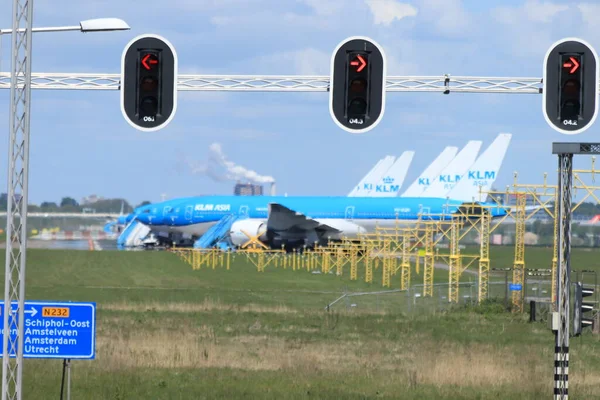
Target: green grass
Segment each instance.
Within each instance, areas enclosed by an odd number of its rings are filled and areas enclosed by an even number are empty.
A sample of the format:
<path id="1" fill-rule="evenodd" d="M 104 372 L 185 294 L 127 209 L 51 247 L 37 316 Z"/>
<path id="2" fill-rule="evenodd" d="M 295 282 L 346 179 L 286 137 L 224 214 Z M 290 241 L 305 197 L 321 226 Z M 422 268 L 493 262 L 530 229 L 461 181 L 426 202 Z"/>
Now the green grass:
<path id="1" fill-rule="evenodd" d="M 404 293 L 379 296 L 388 305 L 375 310 L 367 296 L 352 299 L 359 305 L 348 312 L 343 306 L 326 313 L 322 308 L 345 291 L 381 290 L 379 270 L 374 272 L 375 284 L 363 283 L 361 270 L 358 281 L 349 281 L 347 269 L 342 277 L 272 267 L 261 273 L 238 257 L 228 271 L 219 268 L 195 270 L 167 252 L 96 252 L 31 249 L 27 254 L 27 299 L 93 301 L 98 303 L 97 330 L 97 360 L 72 362 L 72 398 L 99 399 L 417 399 L 545 399 L 552 395 L 554 335 L 541 323 L 528 324 L 526 315 L 504 314 L 498 304 L 425 314 L 407 313 Z M 570 393 L 574 398 L 600 397 L 600 362 L 598 337 L 588 334 L 571 342 Z M 24 398 L 41 399 L 56 397 L 60 393 L 61 360 L 25 360 Z M 497 249 L 492 249 L 493 257 L 508 257 Z M 448 271 L 436 270 L 440 282 Z M 398 287 L 399 275 L 392 277 L 393 287 Z M 421 278 L 414 271 L 413 282 Z"/>

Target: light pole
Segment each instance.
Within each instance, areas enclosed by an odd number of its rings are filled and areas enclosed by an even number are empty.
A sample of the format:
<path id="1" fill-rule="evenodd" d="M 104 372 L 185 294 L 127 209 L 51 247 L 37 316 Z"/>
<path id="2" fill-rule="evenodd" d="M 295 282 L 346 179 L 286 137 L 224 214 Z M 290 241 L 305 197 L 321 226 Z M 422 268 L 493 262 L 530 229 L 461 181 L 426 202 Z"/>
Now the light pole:
<path id="1" fill-rule="evenodd" d="M 130 26 L 123 20 L 116 18 L 102 18 L 98 19 L 93 19 L 80 21 L 79 25 L 67 26 L 32 28 L 31 33 L 41 32 L 55 32 L 78 31 L 83 33 L 130 30 Z M 13 30 L 11 29 L 0 29 L 0 73 L 2 70 L 1 66 L 2 50 L 2 35 L 12 34 Z M 23 32 L 25 28 L 20 28 L 17 32 Z"/>
<path id="2" fill-rule="evenodd" d="M 79 26 L 72 26 L 45 28 L 32 28 L 33 11 L 32 0 L 13 0 L 13 28 L 9 30 L 0 30 L 0 35 L 12 34 L 12 57 L 9 113 L 8 184 L 5 275 L 4 320 L 4 327 L 2 358 L 2 400 L 22 400 L 23 364 L 23 349 L 26 257 L 27 241 L 27 220 L 30 119 L 32 32 L 49 32 L 78 30 L 82 32 L 125 30 L 131 29 L 124 21 L 112 18 L 82 21 Z M 16 312 L 12 311 L 12 302 L 18 303 Z M 23 85 L 18 85 L 18 79 L 22 75 Z M 14 349 L 15 358 L 9 357 Z"/>

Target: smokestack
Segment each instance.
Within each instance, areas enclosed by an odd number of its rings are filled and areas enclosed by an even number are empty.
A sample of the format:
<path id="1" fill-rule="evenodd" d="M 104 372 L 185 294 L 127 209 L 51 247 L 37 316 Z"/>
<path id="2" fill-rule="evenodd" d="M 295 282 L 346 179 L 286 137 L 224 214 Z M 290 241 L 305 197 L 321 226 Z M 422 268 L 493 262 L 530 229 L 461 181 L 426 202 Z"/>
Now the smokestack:
<path id="1" fill-rule="evenodd" d="M 274 180 L 273 182 L 271 182 L 270 194 L 271 196 L 275 196 L 276 194 L 276 188 Z"/>

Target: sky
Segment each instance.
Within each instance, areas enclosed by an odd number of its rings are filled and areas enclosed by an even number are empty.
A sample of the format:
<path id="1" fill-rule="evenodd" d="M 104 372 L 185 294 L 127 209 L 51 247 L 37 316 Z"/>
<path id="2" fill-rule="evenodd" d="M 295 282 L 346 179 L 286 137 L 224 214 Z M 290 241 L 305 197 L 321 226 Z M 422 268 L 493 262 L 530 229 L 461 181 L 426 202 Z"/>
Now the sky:
<path id="1" fill-rule="evenodd" d="M 407 187 L 448 144 L 461 148 L 470 140 L 483 140 L 482 152 L 500 132 L 513 133 L 513 139 L 495 185 L 500 189 L 513 182 L 513 173 L 518 170 L 520 183 L 541 183 L 545 171 L 555 183 L 557 157 L 551 154 L 552 141 L 600 141 L 600 122 L 579 135 L 567 136 L 552 130 L 545 121 L 541 109 L 542 95 L 531 94 L 388 93 L 385 114 L 377 128 L 357 136 L 338 128 L 329 115 L 327 92 L 305 93 L 179 92 L 176 116 L 168 126 L 156 132 L 140 132 L 129 125 L 121 115 L 118 91 L 32 91 L 29 201 L 36 204 L 69 196 L 79 199 L 90 194 L 124 198 L 134 204 L 147 200 L 206 194 L 232 194 L 234 182 L 207 172 L 216 148 L 221 150 L 218 156 L 276 181 L 278 195 L 347 195 L 380 158 L 413 149 L 416 153 L 406 181 Z M 82 34 L 78 32 L 34 33 L 32 64 L 33 72 L 92 73 L 119 73 L 122 49 L 133 37 L 147 33 L 161 34 L 173 44 L 179 57 L 179 74 L 328 75 L 331 55 L 338 43 L 351 35 L 369 36 L 385 48 L 389 76 L 475 76 L 541 78 L 543 58 L 551 44 L 564 37 L 581 37 L 600 50 L 600 27 L 595 21 L 600 12 L 600 1 L 472 0 L 175 0 L 168 1 L 58 0 L 34 3 L 34 27 L 77 25 L 80 20 L 108 17 L 122 18 L 133 28 L 129 31 Z M 7 154 L 9 90 L 0 90 L 0 120 L 4 122 L 0 154 Z M 11 28 L 12 0 L 0 0 L 0 28 Z M 10 39 L 4 35 L 0 54 L 2 72 L 10 68 Z M 0 191 L 6 191 L 7 157 L 0 157 Z M 591 164 L 589 157 L 578 157 L 575 167 L 588 168 Z"/>

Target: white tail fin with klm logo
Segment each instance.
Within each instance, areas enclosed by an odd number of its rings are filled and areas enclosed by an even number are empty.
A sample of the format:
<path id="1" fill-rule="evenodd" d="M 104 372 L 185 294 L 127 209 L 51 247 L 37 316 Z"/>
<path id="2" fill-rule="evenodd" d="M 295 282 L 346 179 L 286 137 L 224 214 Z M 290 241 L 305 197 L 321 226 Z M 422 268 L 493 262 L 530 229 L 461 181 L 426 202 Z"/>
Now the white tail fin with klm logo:
<path id="1" fill-rule="evenodd" d="M 440 173 L 455 157 L 458 151 L 458 147 L 447 146 L 438 156 L 421 174 L 401 196 L 402 197 L 418 197 L 434 180 Z"/>

